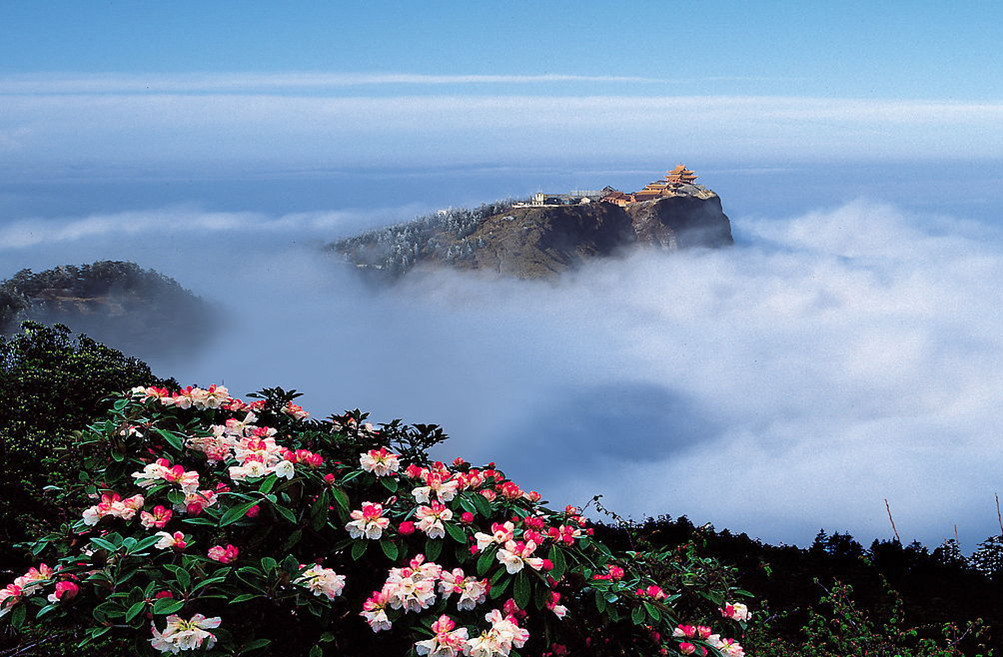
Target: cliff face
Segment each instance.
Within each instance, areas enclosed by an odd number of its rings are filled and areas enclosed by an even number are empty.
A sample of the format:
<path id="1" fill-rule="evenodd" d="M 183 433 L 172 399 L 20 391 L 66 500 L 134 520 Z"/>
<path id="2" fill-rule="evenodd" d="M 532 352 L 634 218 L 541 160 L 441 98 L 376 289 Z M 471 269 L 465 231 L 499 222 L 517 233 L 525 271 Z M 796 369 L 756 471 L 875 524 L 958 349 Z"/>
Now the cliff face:
<path id="1" fill-rule="evenodd" d="M 331 249 L 341 253 L 361 270 L 392 279 L 412 269 L 445 266 L 461 269 L 490 271 L 522 278 L 539 278 L 553 275 L 578 266 L 590 258 L 614 256 L 639 245 L 671 250 L 699 247 L 715 248 L 732 244 L 730 223 L 716 194 L 703 189 L 699 194 L 683 194 L 630 204 L 624 207 L 602 202 L 571 205 L 534 207 L 490 206 L 463 214 L 463 221 L 454 221 L 447 215 L 440 221 L 433 217 L 367 234 L 331 245 Z"/>

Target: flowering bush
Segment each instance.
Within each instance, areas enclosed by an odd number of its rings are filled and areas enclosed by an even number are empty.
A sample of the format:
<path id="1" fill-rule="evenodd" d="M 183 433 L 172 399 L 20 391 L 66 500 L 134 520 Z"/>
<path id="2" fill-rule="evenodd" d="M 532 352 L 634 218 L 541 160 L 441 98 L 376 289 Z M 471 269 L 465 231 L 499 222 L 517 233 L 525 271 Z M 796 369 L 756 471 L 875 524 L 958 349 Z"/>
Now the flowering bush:
<path id="1" fill-rule="evenodd" d="M 739 641 L 721 635 L 743 630 L 751 614 L 728 583 L 703 577 L 706 560 L 670 552 L 613 552 L 597 540 L 578 508 L 549 509 L 538 493 L 522 489 L 493 464 L 477 468 L 459 458 L 448 464 L 428 459 L 428 449 L 446 438 L 438 427 L 394 422 L 375 428 L 357 411 L 318 422 L 292 401 L 296 394 L 272 388 L 246 402 L 232 397 L 222 385 L 173 391 L 154 387 L 136 389 L 118 399 L 109 415 L 82 435 L 87 466 L 79 479 L 94 503 L 79 511 L 79 520 L 30 544 L 31 553 L 53 565 L 39 564 L 0 591 L 0 616 L 22 630 L 85 626 L 83 644 L 118 636 L 140 654 L 173 653 L 311 655 L 428 655 L 435 657 L 518 655 L 704 655 L 742 657 Z"/>

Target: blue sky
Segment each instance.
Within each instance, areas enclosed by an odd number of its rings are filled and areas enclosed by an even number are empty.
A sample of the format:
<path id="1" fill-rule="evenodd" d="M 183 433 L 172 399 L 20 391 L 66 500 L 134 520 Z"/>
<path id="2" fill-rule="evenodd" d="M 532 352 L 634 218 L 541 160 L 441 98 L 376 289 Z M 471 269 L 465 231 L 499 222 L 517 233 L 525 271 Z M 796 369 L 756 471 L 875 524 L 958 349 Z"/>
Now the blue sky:
<path id="1" fill-rule="evenodd" d="M 1003 34 L 1003 7 L 993 2 L 678 2 L 662 0 L 657 2 L 379 2 L 373 3 L 173 2 L 168 4 L 105 2 L 4 3 L 0 10 L 0 70 L 8 73 L 85 72 L 173 73 L 182 72 L 381 72 L 438 75 L 540 75 L 637 76 L 686 82 L 629 86 L 641 93 L 741 93 L 869 98 L 998 99 L 1003 91 L 1003 62 L 998 45 Z"/>
<path id="2" fill-rule="evenodd" d="M 606 165 L 666 158 L 699 162 L 773 162 L 995 160 L 1003 158 L 1003 74 L 1000 51 L 1003 10 L 991 3 L 689 3 L 665 2 L 596 2 L 282 3 L 4 3 L 0 15 L 0 177 L 102 175 L 118 171 L 273 171 L 341 167 L 567 163 Z"/>

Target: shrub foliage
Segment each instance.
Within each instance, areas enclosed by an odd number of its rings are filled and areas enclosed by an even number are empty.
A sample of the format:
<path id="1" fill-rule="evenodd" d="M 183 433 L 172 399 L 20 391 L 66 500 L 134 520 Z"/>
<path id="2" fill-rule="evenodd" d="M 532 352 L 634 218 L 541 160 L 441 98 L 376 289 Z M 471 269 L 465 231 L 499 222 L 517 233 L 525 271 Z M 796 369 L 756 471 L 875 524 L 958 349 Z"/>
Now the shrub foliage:
<path id="1" fill-rule="evenodd" d="M 493 464 L 477 468 L 459 458 L 447 465 L 430 459 L 427 450 L 446 438 L 438 427 L 394 422 L 374 428 L 358 410 L 318 422 L 294 403 L 295 393 L 271 388 L 249 402 L 233 399 L 224 387 L 190 388 L 174 393 L 158 387 L 140 387 L 116 400 L 107 415 L 82 432 L 78 446 L 85 462 L 79 480 L 56 493 L 78 490 L 92 497 L 72 520 L 29 545 L 41 562 L 0 591 L 0 616 L 24 633 L 84 629 L 81 644 L 102 641 L 129 642 L 136 654 L 194 651 L 210 654 L 341 655 L 633 655 L 682 654 L 742 656 L 741 645 L 723 636 L 741 633 L 750 615 L 724 568 L 687 550 L 614 552 L 598 540 L 578 508 L 550 509 L 537 493 L 524 490 Z"/>

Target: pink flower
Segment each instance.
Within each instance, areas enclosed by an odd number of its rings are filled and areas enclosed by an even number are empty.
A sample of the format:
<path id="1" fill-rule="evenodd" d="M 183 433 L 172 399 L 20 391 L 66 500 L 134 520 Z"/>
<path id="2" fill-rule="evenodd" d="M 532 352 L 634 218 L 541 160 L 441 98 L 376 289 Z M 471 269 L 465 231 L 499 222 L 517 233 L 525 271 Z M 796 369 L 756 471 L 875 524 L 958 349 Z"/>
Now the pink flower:
<path id="1" fill-rule="evenodd" d="M 164 549 L 173 548 L 179 550 L 183 550 L 187 545 L 184 534 L 181 532 L 175 532 L 172 534 L 165 531 L 161 531 L 156 534 L 162 538 L 154 546 L 160 549 Z"/>
<path id="2" fill-rule="evenodd" d="M 208 557 L 213 560 L 224 564 L 228 564 L 236 560 L 239 554 L 239 549 L 231 544 L 228 544 L 225 548 L 218 545 L 213 547 L 208 550 Z"/>
<path id="3" fill-rule="evenodd" d="M 373 473 L 376 477 L 384 477 L 398 471 L 400 466 L 399 456 L 388 451 L 384 446 L 377 450 L 371 450 L 360 455 L 360 465 L 364 471 Z"/>
<path id="4" fill-rule="evenodd" d="M 172 518 L 173 512 L 160 505 L 154 507 L 152 513 L 143 511 L 140 516 L 140 521 L 143 527 L 150 529 L 155 527 L 162 530 Z"/>
<path id="5" fill-rule="evenodd" d="M 382 537 L 383 531 L 390 525 L 390 519 L 383 515 L 383 508 L 381 504 L 368 502 L 363 502 L 361 510 L 353 510 L 350 515 L 352 521 L 346 524 L 345 528 L 349 531 L 351 537 L 355 539 L 364 537 L 370 540 L 378 540 Z"/>
<path id="6" fill-rule="evenodd" d="M 68 600 L 76 596 L 79 591 L 79 586 L 73 582 L 66 579 L 56 583 L 54 592 L 47 597 L 48 601 L 53 604 L 61 601 Z"/>
<path id="7" fill-rule="evenodd" d="M 679 650 L 681 654 L 686 655 L 690 655 L 696 652 L 696 647 L 694 644 L 687 642 L 683 642 L 679 644 Z"/>
<path id="8" fill-rule="evenodd" d="M 411 521 L 405 521 L 400 523 L 398 530 L 401 535 L 412 535 L 415 531 L 415 523 Z"/>
<path id="9" fill-rule="evenodd" d="M 258 516 L 260 512 L 260 505 L 254 505 L 245 513 L 245 517 L 254 518 Z"/>

